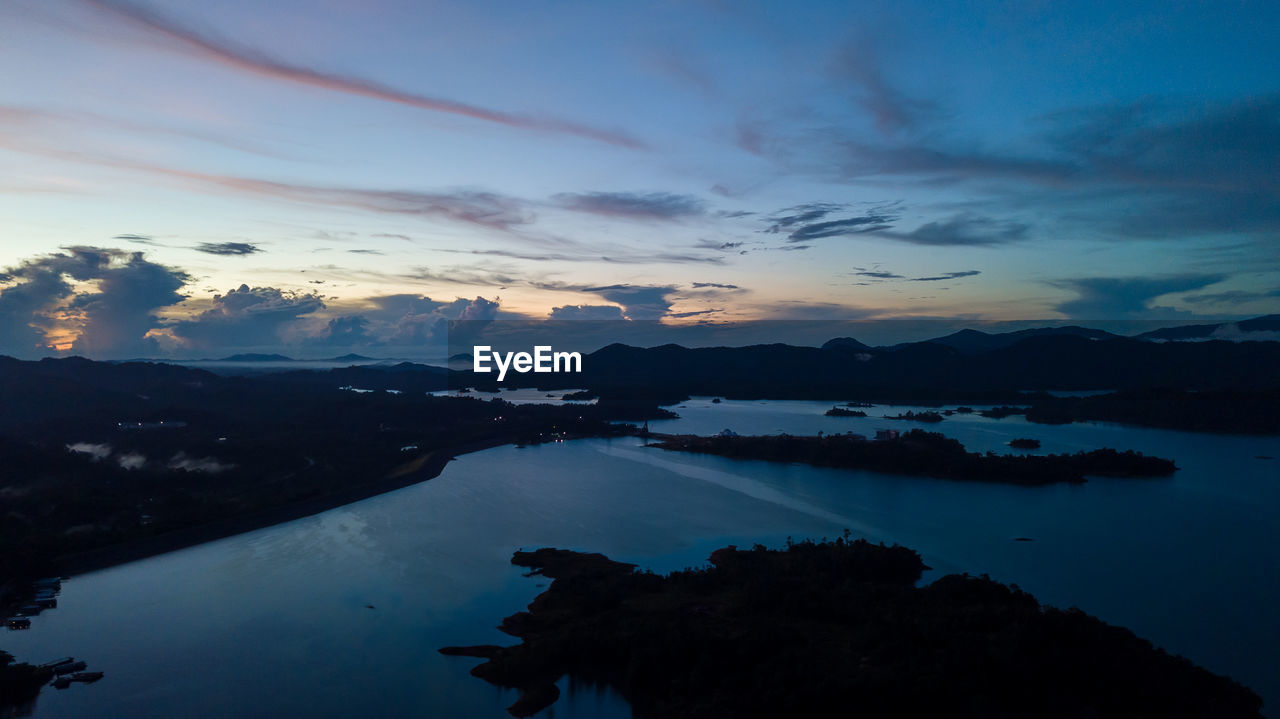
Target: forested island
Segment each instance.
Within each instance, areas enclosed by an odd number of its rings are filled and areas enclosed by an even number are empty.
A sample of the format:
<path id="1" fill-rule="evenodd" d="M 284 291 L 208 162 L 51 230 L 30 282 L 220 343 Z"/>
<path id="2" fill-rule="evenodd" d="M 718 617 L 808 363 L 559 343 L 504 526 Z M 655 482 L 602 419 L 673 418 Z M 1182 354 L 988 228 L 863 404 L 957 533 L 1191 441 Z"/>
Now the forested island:
<path id="1" fill-rule="evenodd" d="M 1013 415 L 1024 415 L 1029 422 L 1044 424 L 1062 424 L 1085 421 L 1105 421 L 1178 430 L 1254 434 L 1280 434 L 1280 392 L 1271 390 L 1245 391 L 1227 390 L 1191 391 L 1171 389 L 1144 389 L 1121 391 L 1081 397 L 1030 396 L 1022 406 L 1000 406 L 981 411 L 983 416 L 997 419 Z"/>
<path id="2" fill-rule="evenodd" d="M 984 577 L 951 574 L 920 588 L 915 585 L 926 568 L 916 551 L 844 538 L 832 541 L 789 543 L 784 550 L 724 548 L 712 554 L 709 567 L 658 575 L 593 554 L 554 549 L 516 552 L 511 562 L 555 581 L 528 608 L 504 620 L 500 628 L 523 641 L 516 646 L 445 647 L 444 654 L 486 658 L 471 674 L 500 686 L 520 688 L 522 697 L 508 709 L 514 717 L 530 716 L 554 703 L 559 693 L 554 683 L 562 676 L 612 686 L 642 715 L 680 719 L 853 715 L 868 717 L 946 716 L 954 717 L 1074 719 L 1080 717 L 1260 717 L 1261 699 L 1248 688 L 1161 650 L 1127 630 L 1107 624 L 1082 612 L 1041 606 L 1030 594 Z"/>
<path id="3" fill-rule="evenodd" d="M 23 705 L 35 699 L 43 685 L 53 678 L 53 670 L 25 663 L 15 663 L 11 654 L 0 649 L 0 716 L 10 716 L 4 712 L 10 708 Z"/>
<path id="4" fill-rule="evenodd" d="M 912 421 L 931 423 L 937 423 L 943 421 L 944 416 L 936 412 L 926 411 L 917 412 L 911 411 L 906 412 L 891 416 L 887 415 L 882 418 L 886 419 Z"/>
<path id="5" fill-rule="evenodd" d="M 732 458 L 804 463 L 811 465 L 971 481 L 982 481 L 1029 485 L 1084 482 L 1086 475 L 1114 477 L 1158 477 L 1171 475 L 1177 468 L 1173 461 L 1145 455 L 1131 450 L 1122 451 L 1106 448 L 1072 454 L 1020 455 L 968 452 L 960 442 L 940 434 L 914 429 L 897 436 L 870 441 L 858 435 L 838 434 L 815 436 L 770 435 L 762 436 L 721 436 L 665 435 L 649 445 L 666 450 L 720 455 Z"/>

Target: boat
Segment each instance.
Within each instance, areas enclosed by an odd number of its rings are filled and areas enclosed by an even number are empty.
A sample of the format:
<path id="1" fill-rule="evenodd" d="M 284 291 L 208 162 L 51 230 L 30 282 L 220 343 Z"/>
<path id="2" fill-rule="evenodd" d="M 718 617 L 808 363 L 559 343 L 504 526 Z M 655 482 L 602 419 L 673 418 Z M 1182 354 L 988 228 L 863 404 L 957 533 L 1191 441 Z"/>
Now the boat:
<path id="1" fill-rule="evenodd" d="M 95 671 L 91 672 L 78 672 L 70 676 L 71 681 L 86 683 L 92 683 L 101 679 L 104 675 L 104 673 L 100 671 Z"/>
<path id="2" fill-rule="evenodd" d="M 65 657 L 53 661 L 44 663 L 39 665 L 40 668 L 52 668 L 59 665 L 71 663 L 75 661 L 73 657 Z"/>
<path id="3" fill-rule="evenodd" d="M 87 668 L 87 663 L 81 660 L 58 665 L 52 668 L 53 672 L 57 675 L 63 675 L 81 671 Z"/>
<path id="4" fill-rule="evenodd" d="M 29 629 L 31 624 L 30 619 L 23 617 L 15 617 L 7 619 L 6 624 L 7 628 L 11 630 L 20 630 Z"/>
<path id="5" fill-rule="evenodd" d="M 53 687 L 60 690 L 68 688 L 72 682 L 72 678 L 65 676 L 59 676 L 51 682 Z"/>

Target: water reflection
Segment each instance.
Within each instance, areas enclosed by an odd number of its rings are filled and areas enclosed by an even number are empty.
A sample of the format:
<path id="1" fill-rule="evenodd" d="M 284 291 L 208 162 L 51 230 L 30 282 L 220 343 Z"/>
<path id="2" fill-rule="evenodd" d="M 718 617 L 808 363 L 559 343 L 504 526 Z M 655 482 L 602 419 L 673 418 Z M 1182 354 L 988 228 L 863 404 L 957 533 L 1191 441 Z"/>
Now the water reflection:
<path id="1" fill-rule="evenodd" d="M 435 480 L 296 521 L 76 578 L 64 585 L 58 606 L 27 631 L 6 633 L 3 646 L 21 659 L 41 661 L 72 653 L 108 673 L 96 685 L 41 695 L 35 717 L 135 717 L 208 716 L 502 716 L 515 697 L 467 674 L 478 660 L 440 656 L 437 647 L 512 641 L 494 628 L 501 618 L 525 607 L 544 580 L 526 577 L 508 563 L 513 549 L 546 545 L 597 551 L 659 571 L 701 565 L 710 551 L 725 544 L 780 543 L 787 537 L 837 536 L 842 529 L 917 548 L 938 571 L 971 571 L 1018 583 L 1050 604 L 1080 606 L 1218 671 L 1234 674 L 1275 703 L 1280 697 L 1280 616 L 1279 487 L 1274 466 L 1254 455 L 1280 456 L 1276 439 L 1202 435 L 1097 425 L 1046 426 L 957 415 L 933 427 L 979 450 L 998 450 L 1016 435 L 1042 439 L 1044 453 L 1110 446 L 1173 457 L 1183 469 L 1171 480 L 1094 480 L 1083 486 L 1022 487 L 952 482 L 661 452 L 630 439 L 581 441 L 524 448 L 505 447 L 462 457 Z M 694 399 L 669 423 L 653 423 L 654 431 L 872 432 L 892 410 L 870 409 L 867 419 L 822 417 L 831 403 L 750 403 Z M 555 717 L 626 717 L 630 709 L 611 691 L 574 685 L 565 679 Z"/>

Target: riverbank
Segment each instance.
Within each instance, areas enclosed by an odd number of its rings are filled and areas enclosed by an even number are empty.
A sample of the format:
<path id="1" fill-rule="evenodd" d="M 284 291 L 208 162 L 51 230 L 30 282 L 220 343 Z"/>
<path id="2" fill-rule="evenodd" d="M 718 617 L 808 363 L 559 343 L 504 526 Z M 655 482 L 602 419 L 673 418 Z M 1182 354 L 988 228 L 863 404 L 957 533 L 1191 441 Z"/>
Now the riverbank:
<path id="1" fill-rule="evenodd" d="M 313 515 L 348 504 L 433 479 L 438 476 L 449 462 L 458 456 L 518 442 L 518 438 L 511 436 L 484 440 L 432 451 L 412 461 L 399 466 L 377 481 L 356 485 L 339 492 L 282 506 L 266 508 L 226 519 L 56 558 L 53 571 L 64 576 L 74 576 L 186 548 Z"/>

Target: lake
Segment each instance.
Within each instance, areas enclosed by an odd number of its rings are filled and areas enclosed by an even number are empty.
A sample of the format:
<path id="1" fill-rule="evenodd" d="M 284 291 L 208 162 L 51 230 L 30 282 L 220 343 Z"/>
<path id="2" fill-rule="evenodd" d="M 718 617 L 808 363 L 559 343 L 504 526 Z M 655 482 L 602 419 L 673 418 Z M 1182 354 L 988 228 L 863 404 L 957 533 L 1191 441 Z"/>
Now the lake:
<path id="1" fill-rule="evenodd" d="M 907 408 L 876 406 L 866 419 L 823 417 L 831 402 L 720 402 L 697 397 L 676 408 L 681 419 L 649 423 L 658 432 L 816 433 L 923 427 L 957 438 L 971 450 L 1011 451 L 1004 444 L 1016 436 L 1041 439 L 1043 453 L 1112 446 L 1172 458 L 1182 469 L 1166 480 L 1094 479 L 1086 484 L 1036 487 L 967 483 L 662 452 L 633 439 L 571 441 L 525 448 L 503 447 L 460 457 L 434 480 L 284 524 L 73 578 L 64 583 L 58 608 L 38 616 L 30 631 L 0 633 L 0 645 L 21 659 L 38 662 L 72 654 L 107 674 L 98 684 L 41 692 L 35 717 L 455 716 L 502 718 L 515 695 L 467 675 L 478 660 L 439 656 L 441 645 L 511 643 L 495 624 L 531 601 L 546 580 L 526 577 L 508 562 L 514 549 L 552 546 L 594 551 L 660 571 L 698 565 L 718 546 L 853 534 L 917 549 L 933 569 L 924 580 L 961 570 L 1017 584 L 1050 605 L 1078 607 L 1252 686 L 1273 708 L 1280 702 L 1280 458 L 1278 438 L 1209 435 L 1098 424 L 1047 426 L 958 414 L 932 426 L 878 418 Z M 562 682 L 563 696 L 543 717 L 630 717 L 626 703 L 608 690 Z"/>

